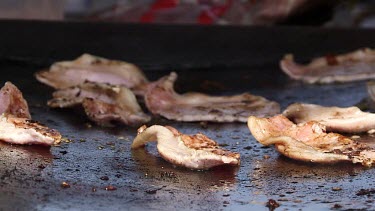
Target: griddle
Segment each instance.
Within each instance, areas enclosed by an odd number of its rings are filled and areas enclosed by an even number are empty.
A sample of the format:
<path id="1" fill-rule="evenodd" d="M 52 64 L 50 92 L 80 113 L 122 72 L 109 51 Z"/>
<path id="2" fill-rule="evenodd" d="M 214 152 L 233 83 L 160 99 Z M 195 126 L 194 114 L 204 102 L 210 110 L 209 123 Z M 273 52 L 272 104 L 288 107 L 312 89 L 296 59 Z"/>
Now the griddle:
<path id="1" fill-rule="evenodd" d="M 1 84 L 11 80 L 23 93 L 29 104 L 33 118 L 61 132 L 64 138 L 60 146 L 48 148 L 36 146 L 19 146 L 0 143 L 0 210 L 222 210 L 267 210 L 266 204 L 271 198 L 280 204 L 279 210 L 352 210 L 374 210 L 374 193 L 375 169 L 347 163 L 324 165 L 294 161 L 278 154 L 273 147 L 263 147 L 252 137 L 245 123 L 207 124 L 169 121 L 155 116 L 150 124 L 170 125 L 187 134 L 202 132 L 214 139 L 225 148 L 241 153 L 241 165 L 237 167 L 220 167 L 205 171 L 195 171 L 172 166 L 158 155 L 154 144 L 149 144 L 145 149 L 131 150 L 130 146 L 137 129 L 126 126 L 103 128 L 90 123 L 84 115 L 72 109 L 49 109 L 45 103 L 51 96 L 53 89 L 36 81 L 33 75 L 36 71 L 48 67 L 53 61 L 73 59 L 83 53 L 88 53 L 114 59 L 120 59 L 138 64 L 150 79 L 154 80 L 175 70 L 179 75 L 176 87 L 179 92 L 196 91 L 219 95 L 240 93 L 246 91 L 277 101 L 283 109 L 288 105 L 295 102 L 315 103 L 323 105 L 352 106 L 367 98 L 365 82 L 357 82 L 327 85 L 310 85 L 291 80 L 281 72 L 278 62 L 285 53 L 294 53 L 298 61 L 304 62 L 313 57 L 331 53 L 340 53 L 363 47 L 375 47 L 375 30 L 361 29 L 333 29 L 298 27 L 269 27 L 149 25 L 100 23 L 17 21 L 0 21 L 0 54 Z M 117 190 L 109 190 L 111 185 Z M 69 187 L 61 185 L 68 182 Z"/>

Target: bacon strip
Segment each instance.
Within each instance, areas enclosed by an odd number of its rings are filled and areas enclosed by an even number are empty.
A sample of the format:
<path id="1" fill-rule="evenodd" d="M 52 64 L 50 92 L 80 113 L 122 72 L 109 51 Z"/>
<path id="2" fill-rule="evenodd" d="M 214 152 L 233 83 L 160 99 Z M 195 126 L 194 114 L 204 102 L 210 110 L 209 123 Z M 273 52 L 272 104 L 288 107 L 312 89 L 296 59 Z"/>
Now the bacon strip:
<path id="1" fill-rule="evenodd" d="M 31 119 L 31 114 L 30 116 L 28 105 L 21 92 L 15 85 L 10 82 L 6 82 L 4 86 L 0 89 L 0 114 L 6 113 L 7 114 L 11 114 L 15 116 L 15 117 L 26 118 Z"/>
<path id="2" fill-rule="evenodd" d="M 37 144 L 49 146 L 59 143 L 61 139 L 61 135 L 58 131 L 49 128 L 35 121 L 29 119 L 23 118 L 15 117 L 11 115 L 2 115 L 0 118 L 0 140 L 10 143 L 15 144 Z"/>
<path id="3" fill-rule="evenodd" d="M 154 125 L 150 127 L 143 126 L 138 129 L 138 134 L 135 138 L 132 145 L 132 149 L 140 148 L 151 141 L 157 141 L 157 148 L 161 156 L 166 160 L 174 165 L 181 166 L 192 169 L 208 169 L 217 166 L 227 164 L 234 165 L 238 165 L 240 161 L 240 155 L 237 153 L 233 153 L 220 148 L 217 143 L 200 133 L 191 136 L 183 134 L 176 130 L 174 127 L 167 126 Z"/>
<path id="4" fill-rule="evenodd" d="M 35 121 L 31 120 L 31 116 L 29 112 L 28 106 L 26 101 L 23 97 L 21 91 L 14 85 L 10 82 L 6 82 L 4 86 L 0 90 L 0 140 L 10 143 L 15 144 L 38 144 L 50 146 L 52 144 L 60 142 L 61 136 L 59 132 L 55 130 L 49 128 Z"/>
<path id="5" fill-rule="evenodd" d="M 115 122 L 119 122 L 127 125 L 138 126 L 147 122 L 150 121 L 150 117 L 144 113 L 138 103 L 134 94 L 127 88 L 123 86 L 118 86 L 89 82 L 84 83 L 73 87 L 71 87 L 53 92 L 53 99 L 49 100 L 47 104 L 51 107 L 60 108 L 71 107 L 79 105 L 82 105 L 88 117 L 99 125 L 108 126 Z"/>
<path id="6" fill-rule="evenodd" d="M 327 131 L 349 133 L 357 133 L 366 132 L 372 129 L 375 129 L 375 114 L 361 111 L 358 107 L 349 107 L 345 108 L 335 107 L 326 107 L 318 105 L 310 104 L 306 104 L 296 103 L 289 106 L 284 110 L 283 114 L 289 119 L 295 123 L 303 123 L 311 121 L 316 121 L 322 124 L 326 127 Z"/>
<path id="7" fill-rule="evenodd" d="M 293 55 L 289 54 L 284 57 L 280 62 L 281 69 L 289 76 L 294 79 L 303 81 L 309 83 L 321 83 L 344 82 L 364 80 L 375 78 L 375 51 L 366 47 L 365 49 L 360 49 L 349 53 L 336 56 L 332 55 L 328 55 L 324 57 L 313 59 L 309 64 L 305 65 L 298 64 L 294 62 Z"/>
<path id="8" fill-rule="evenodd" d="M 87 81 L 102 83 L 108 83 L 114 85 L 122 85 L 133 90 L 137 94 L 142 95 L 145 90 L 148 80 L 140 69 L 136 66 L 130 63 L 114 60 L 110 60 L 88 54 L 84 54 L 73 61 L 67 61 L 57 62 L 52 65 L 49 70 L 37 72 L 35 75 L 37 80 L 56 89 L 63 89 L 81 84 Z"/>
<path id="9" fill-rule="evenodd" d="M 336 133 L 326 133 L 324 125 L 314 121 L 312 121 L 302 124 L 296 125 L 282 115 L 278 115 L 271 118 L 261 118 L 250 116 L 248 122 L 248 126 L 252 134 L 261 144 L 266 145 L 274 144 L 280 153 L 290 158 L 307 162 L 326 163 L 332 163 L 342 161 L 350 161 L 354 163 L 360 163 L 365 166 L 371 166 L 375 161 L 375 149 L 370 144 L 362 143 Z"/>
<path id="10" fill-rule="evenodd" d="M 177 78 L 177 74 L 173 72 L 168 76 L 163 77 L 157 81 L 149 84 L 148 89 L 145 95 L 145 102 L 147 107 L 153 114 L 157 114 L 171 120 L 184 121 L 202 121 L 225 122 L 232 122 L 236 121 L 243 122 L 247 121 L 248 116 L 252 115 L 261 116 L 261 117 L 274 115 L 280 113 L 280 107 L 278 103 L 271 101 L 259 96 L 252 95 L 247 93 L 231 96 L 211 96 L 199 93 L 190 93 L 180 94 L 176 93 L 173 86 Z"/>

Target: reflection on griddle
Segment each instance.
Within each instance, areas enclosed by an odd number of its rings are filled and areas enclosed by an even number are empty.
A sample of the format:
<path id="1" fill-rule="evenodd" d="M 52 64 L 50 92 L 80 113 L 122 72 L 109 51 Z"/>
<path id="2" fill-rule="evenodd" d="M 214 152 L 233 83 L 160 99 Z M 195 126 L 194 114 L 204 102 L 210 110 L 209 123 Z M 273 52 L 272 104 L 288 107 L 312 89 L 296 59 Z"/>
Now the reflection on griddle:
<path id="1" fill-rule="evenodd" d="M 38 178 L 42 176 L 40 173 L 43 169 L 50 165 L 51 165 L 53 157 L 50 151 L 50 148 L 48 147 L 30 145 L 13 145 L 2 142 L 0 142 L 0 159 L 2 163 L 0 166 L 0 177 L 2 183 L 6 183 L 7 179 L 12 180 L 12 179 L 23 178 L 27 176 L 34 180 L 38 180 Z M 22 177 L 18 176 L 22 174 Z"/>
<path id="2" fill-rule="evenodd" d="M 321 187 L 322 188 L 333 181 L 337 181 L 350 178 L 359 175 L 367 169 L 360 164 L 353 164 L 349 162 L 343 162 L 332 164 L 326 164 L 310 163 L 294 160 L 281 155 L 271 159 L 258 160 L 253 163 L 254 168 L 249 172 L 248 176 L 251 182 L 252 186 L 257 188 L 266 194 L 271 194 L 280 195 L 284 197 L 286 193 L 291 195 L 295 192 L 302 192 L 301 189 L 313 185 L 317 188 Z M 308 189 L 305 194 L 309 194 L 308 190 L 314 193 L 315 189 Z"/>
<path id="3" fill-rule="evenodd" d="M 136 150 L 132 150 L 132 158 L 136 161 L 137 165 L 137 169 L 138 173 L 148 178 L 153 179 L 152 181 L 156 183 L 163 183 L 163 181 L 172 182 L 177 186 L 182 186 L 188 189 L 229 189 L 237 182 L 236 179 L 237 172 L 239 168 L 238 166 L 220 166 L 207 170 L 202 171 L 192 170 L 180 167 L 174 166 L 161 158 L 157 153 L 149 152 L 145 149 L 138 149 Z"/>

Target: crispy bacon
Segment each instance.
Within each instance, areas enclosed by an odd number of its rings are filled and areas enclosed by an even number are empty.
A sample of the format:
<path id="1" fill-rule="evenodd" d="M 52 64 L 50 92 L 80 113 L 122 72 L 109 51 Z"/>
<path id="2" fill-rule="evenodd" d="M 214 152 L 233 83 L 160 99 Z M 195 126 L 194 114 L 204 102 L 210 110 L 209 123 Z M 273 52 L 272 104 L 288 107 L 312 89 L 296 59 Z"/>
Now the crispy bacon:
<path id="1" fill-rule="evenodd" d="M 114 60 L 110 60 L 88 54 L 84 54 L 73 61 L 67 61 L 57 62 L 52 65 L 49 70 L 37 72 L 35 75 L 37 80 L 56 89 L 63 89 L 81 84 L 87 81 L 102 83 L 109 83 L 113 85 L 122 85 L 133 90 L 136 94 L 143 95 L 148 80 L 140 69 L 136 66 L 130 63 Z"/>
<path id="2" fill-rule="evenodd" d="M 120 122 L 127 125 L 138 126 L 149 121 L 150 117 L 143 112 L 134 95 L 129 89 L 123 86 L 104 84 L 89 82 L 84 83 L 73 87 L 71 87 L 53 92 L 53 99 L 49 100 L 47 104 L 51 107 L 57 107 L 61 108 L 68 107 L 72 107 L 78 105 L 82 105 L 88 117 L 93 121 L 100 125 L 109 126 L 114 122 Z"/>
<path id="3" fill-rule="evenodd" d="M 308 83 L 322 83 L 343 82 L 365 80 L 375 78 L 375 51 L 366 47 L 365 49 L 361 49 L 348 53 L 335 56 L 331 55 L 314 59 L 309 64 L 305 65 L 298 64 L 294 62 L 293 55 L 289 54 L 284 57 L 280 62 L 281 69 L 292 78 L 297 80 L 301 80 Z"/>
<path id="4" fill-rule="evenodd" d="M 247 93 L 231 96 L 211 96 L 199 93 L 190 93 L 180 94 L 176 93 L 173 86 L 177 78 L 177 74 L 173 72 L 168 76 L 163 77 L 157 81 L 150 84 L 145 95 L 145 102 L 147 107 L 153 114 L 157 114 L 171 120 L 186 121 L 202 121 L 225 122 L 232 122 L 236 121 L 243 122 L 247 121 L 248 116 L 252 115 L 264 117 L 274 115 L 280 113 L 280 108 L 278 103 L 271 101 L 259 96 L 252 95 Z"/>
<path id="5" fill-rule="evenodd" d="M 0 140 L 10 143 L 15 144 L 38 144 L 50 146 L 52 144 L 60 142 L 61 136 L 59 132 L 55 130 L 49 128 L 35 121 L 31 120 L 31 116 L 29 112 L 28 106 L 26 101 L 23 97 L 21 91 L 14 85 L 10 82 L 6 82 L 4 86 L 0 89 L 0 110 L 1 114 L 0 119 Z"/>
<path id="6" fill-rule="evenodd" d="M 289 119 L 295 123 L 303 123 L 311 121 L 316 121 L 325 126 L 327 131 L 349 133 L 357 133 L 366 132 L 372 129 L 375 129 L 375 114 L 361 111 L 358 107 L 349 107 L 345 108 L 335 107 L 326 107 L 318 105 L 310 104 L 306 104 L 296 103 L 289 106 L 284 110 L 283 114 Z"/>
<path id="7" fill-rule="evenodd" d="M 227 164 L 234 165 L 238 165 L 240 161 L 240 155 L 220 148 L 217 143 L 206 136 L 200 133 L 191 136 L 183 134 L 176 130 L 174 127 L 167 126 L 154 125 L 150 127 L 143 126 L 138 129 L 138 134 L 135 138 L 132 145 L 132 149 L 136 149 L 142 147 L 150 141 L 157 141 L 157 147 L 158 151 L 163 158 L 174 165 L 181 166 L 192 169 L 208 169 L 217 166 Z"/>
<path id="8" fill-rule="evenodd" d="M 1 88 L 0 93 L 0 114 L 6 113 L 7 114 L 11 114 L 15 116 L 15 117 L 26 118 L 31 119 L 31 114 L 30 116 L 28 105 L 21 92 L 17 87 L 10 82 L 6 82 L 4 86 Z"/>
<path id="9" fill-rule="evenodd" d="M 261 144 L 266 145 L 274 144 L 280 153 L 290 158 L 303 161 L 321 163 L 332 163 L 342 161 L 350 161 L 354 163 L 360 163 L 366 166 L 371 166 L 375 161 L 375 150 L 373 146 L 364 142 L 357 141 L 336 133 L 326 133 L 324 125 L 314 121 L 307 122 L 303 124 L 296 125 L 282 115 L 278 115 L 271 118 L 261 118 L 250 116 L 248 122 L 248 126 L 252 134 Z"/>
<path id="10" fill-rule="evenodd" d="M 35 121 L 29 119 L 17 117 L 10 115 L 6 115 L 2 114 L 0 118 L 0 140 L 10 143 L 15 144 L 37 144 L 49 146 L 59 143 L 61 139 L 61 136 L 59 132 L 53 129 L 51 129 Z"/>

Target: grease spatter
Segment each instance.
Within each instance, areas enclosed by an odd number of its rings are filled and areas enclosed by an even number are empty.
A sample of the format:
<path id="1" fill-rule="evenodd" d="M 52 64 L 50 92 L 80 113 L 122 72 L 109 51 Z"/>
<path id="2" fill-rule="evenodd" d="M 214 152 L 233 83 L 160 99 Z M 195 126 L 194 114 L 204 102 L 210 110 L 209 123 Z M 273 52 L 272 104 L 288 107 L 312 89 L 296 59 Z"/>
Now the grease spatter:
<path id="1" fill-rule="evenodd" d="M 103 176 L 99 178 L 102 180 L 106 180 L 105 181 L 109 180 L 109 177 L 107 176 Z"/>
<path id="2" fill-rule="evenodd" d="M 272 211 L 279 207 L 281 205 L 275 200 L 271 199 L 270 198 L 266 204 L 266 207 L 268 207 L 270 211 Z"/>
<path id="3" fill-rule="evenodd" d="M 104 188 L 106 189 L 104 190 L 108 191 L 112 191 L 117 190 L 117 188 L 111 185 L 108 186 Z"/>
<path id="4" fill-rule="evenodd" d="M 62 182 L 60 186 L 63 188 L 70 188 L 70 184 L 64 181 L 65 182 Z"/>

